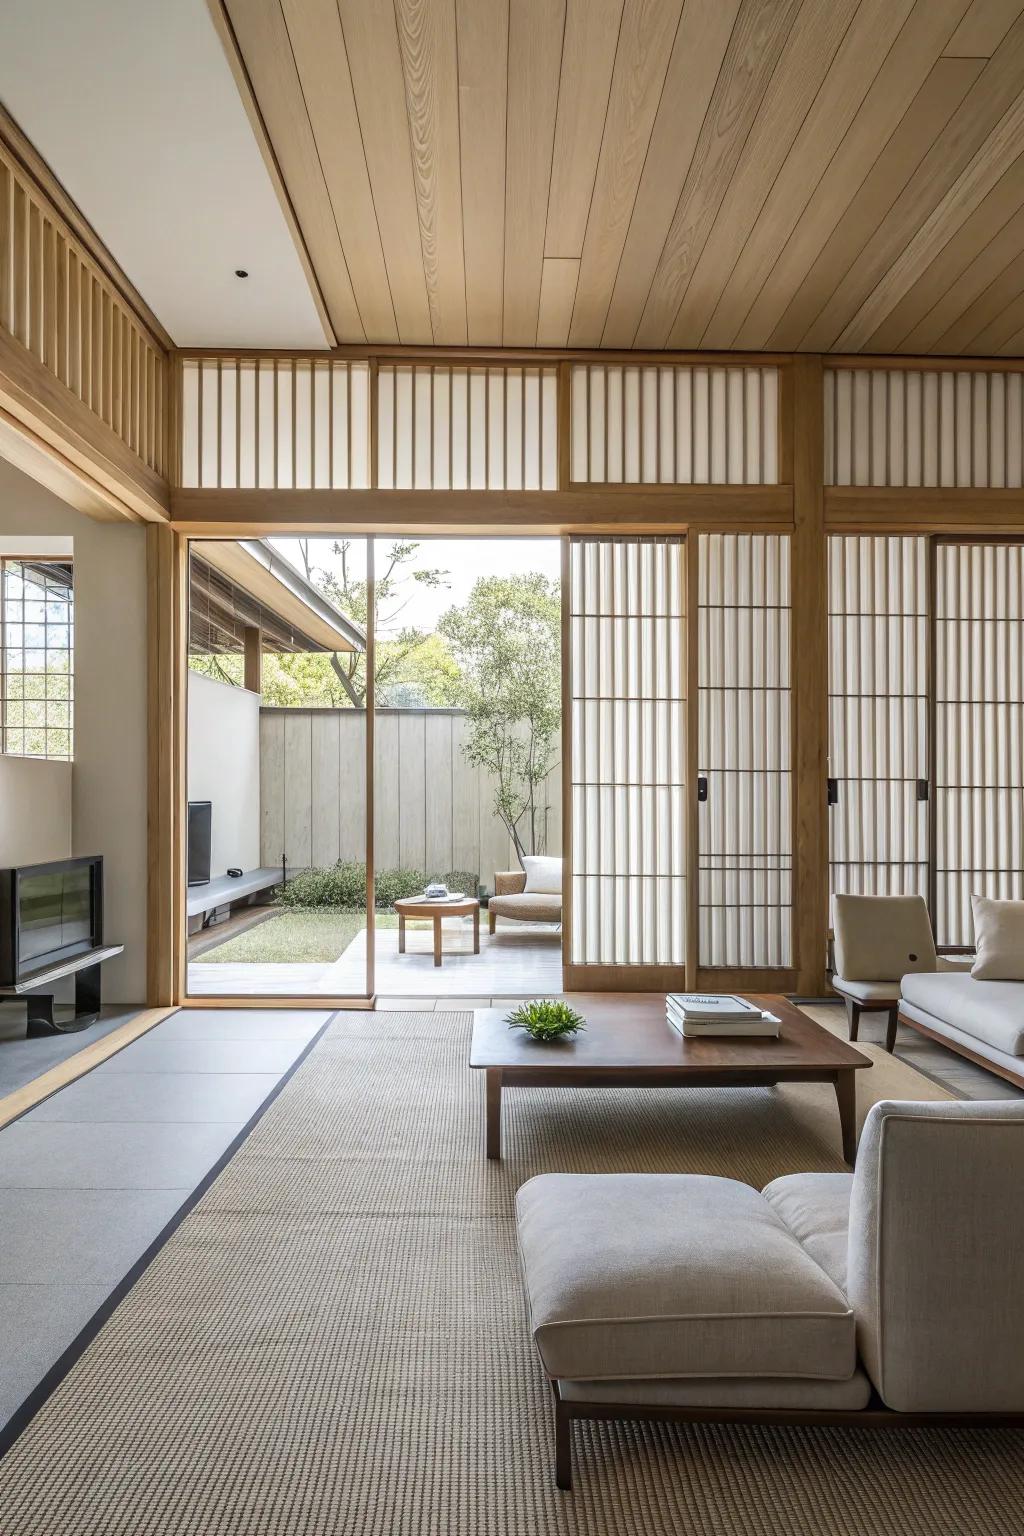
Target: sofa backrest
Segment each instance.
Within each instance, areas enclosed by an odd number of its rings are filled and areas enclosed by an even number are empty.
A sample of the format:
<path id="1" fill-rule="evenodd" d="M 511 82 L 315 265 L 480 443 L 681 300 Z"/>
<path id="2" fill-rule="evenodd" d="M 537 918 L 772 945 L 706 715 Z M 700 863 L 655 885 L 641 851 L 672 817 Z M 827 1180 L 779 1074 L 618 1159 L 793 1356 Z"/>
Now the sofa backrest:
<path id="1" fill-rule="evenodd" d="M 937 956 L 927 907 L 922 896 L 872 896 L 837 894 L 832 899 L 832 914 L 836 975 L 850 981 L 899 981 L 904 974 L 937 970 Z"/>
<path id="2" fill-rule="evenodd" d="M 1024 1100 L 974 1102 L 879 1102 L 869 1111 L 861 1138 L 851 1197 L 847 1292 L 857 1319 L 858 1348 L 868 1374 L 884 1403 L 898 1411 L 1024 1412 Z"/>

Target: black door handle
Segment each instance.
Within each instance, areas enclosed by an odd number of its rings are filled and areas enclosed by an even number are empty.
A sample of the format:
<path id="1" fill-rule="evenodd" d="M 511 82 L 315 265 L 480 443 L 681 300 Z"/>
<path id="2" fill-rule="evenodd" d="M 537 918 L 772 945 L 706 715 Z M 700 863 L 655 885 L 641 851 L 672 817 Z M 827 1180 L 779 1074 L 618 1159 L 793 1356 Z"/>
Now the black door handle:
<path id="1" fill-rule="evenodd" d="M 839 803 L 839 787 L 837 778 L 829 777 L 827 780 L 827 806 L 833 806 Z"/>
<path id="2" fill-rule="evenodd" d="M 708 778 L 702 775 L 697 778 L 697 800 L 701 803 L 706 802 L 708 798 Z"/>

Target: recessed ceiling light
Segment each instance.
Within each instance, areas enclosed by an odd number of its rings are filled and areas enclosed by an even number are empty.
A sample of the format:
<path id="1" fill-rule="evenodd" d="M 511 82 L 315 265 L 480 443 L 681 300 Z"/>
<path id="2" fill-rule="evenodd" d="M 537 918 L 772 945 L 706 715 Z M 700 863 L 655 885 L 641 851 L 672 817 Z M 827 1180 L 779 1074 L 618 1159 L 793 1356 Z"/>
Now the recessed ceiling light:
<path id="1" fill-rule="evenodd" d="M 248 271 L 244 269 L 235 269 L 235 276 L 241 279 L 246 279 L 249 275 Z"/>

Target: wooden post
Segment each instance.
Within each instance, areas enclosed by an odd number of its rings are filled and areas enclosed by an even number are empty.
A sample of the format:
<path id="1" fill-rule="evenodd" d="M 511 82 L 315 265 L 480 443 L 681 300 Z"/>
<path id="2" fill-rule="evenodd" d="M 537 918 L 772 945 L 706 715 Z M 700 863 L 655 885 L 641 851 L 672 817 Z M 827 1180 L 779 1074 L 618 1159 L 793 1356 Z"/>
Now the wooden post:
<path id="1" fill-rule="evenodd" d="M 257 626 L 246 626 L 244 630 L 244 688 L 259 695 L 262 691 L 261 659 L 262 655 L 262 630 Z"/>
<path id="2" fill-rule="evenodd" d="M 184 973 L 184 898 L 185 688 L 185 612 L 187 541 L 164 524 L 150 524 L 147 530 L 148 727 L 147 926 L 147 1003 L 152 1008 L 181 1002 Z"/>
<path id="3" fill-rule="evenodd" d="M 828 703 L 827 550 L 824 516 L 823 366 L 821 356 L 796 356 L 791 363 L 792 389 L 783 394 L 792 401 L 792 462 L 794 505 L 793 557 L 791 564 L 792 614 L 792 696 L 794 715 L 794 765 L 793 788 L 794 840 L 793 877 L 794 960 L 797 970 L 797 993 L 809 996 L 824 995 L 828 914 L 828 822 L 827 793 Z"/>

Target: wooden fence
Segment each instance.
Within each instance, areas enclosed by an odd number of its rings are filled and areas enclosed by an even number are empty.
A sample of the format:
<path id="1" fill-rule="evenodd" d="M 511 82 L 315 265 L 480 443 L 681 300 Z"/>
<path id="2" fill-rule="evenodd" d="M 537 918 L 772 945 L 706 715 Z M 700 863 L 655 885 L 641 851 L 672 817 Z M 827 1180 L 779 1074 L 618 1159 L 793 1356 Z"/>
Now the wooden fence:
<path id="1" fill-rule="evenodd" d="M 493 811 L 493 785 L 489 775 L 467 763 L 462 747 L 468 728 L 463 712 L 443 709 L 378 709 L 376 713 L 375 864 L 378 871 L 401 866 L 430 873 L 463 871 L 476 874 L 492 890 L 494 871 L 517 867 L 510 839 Z M 338 860 L 362 860 L 365 854 L 365 715 L 353 709 L 263 707 L 260 728 L 261 863 L 276 866 L 284 855 L 290 868 L 329 866 Z M 560 770 L 556 764 L 544 785 L 547 814 L 547 852 L 561 852 Z"/>

